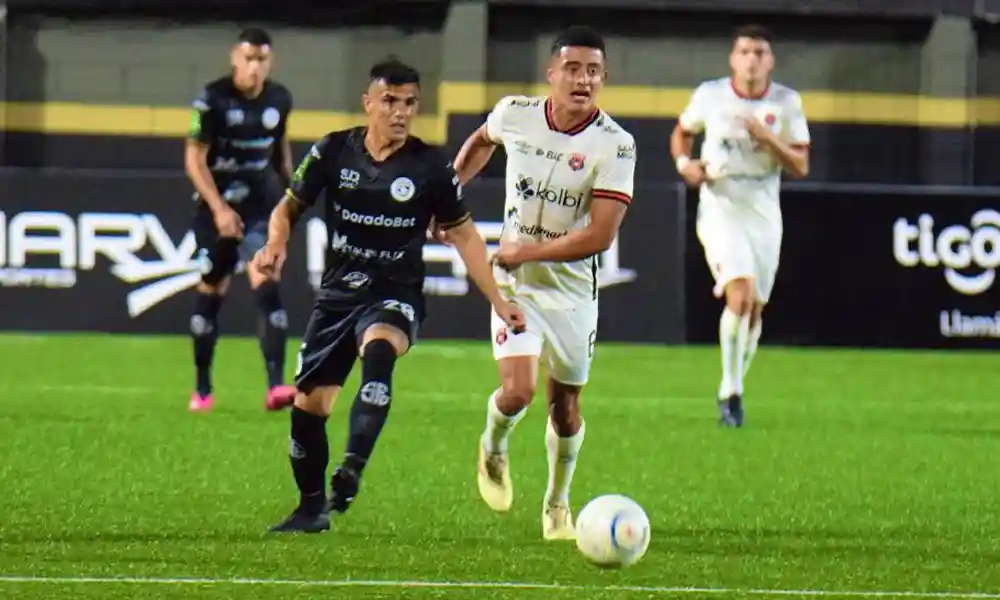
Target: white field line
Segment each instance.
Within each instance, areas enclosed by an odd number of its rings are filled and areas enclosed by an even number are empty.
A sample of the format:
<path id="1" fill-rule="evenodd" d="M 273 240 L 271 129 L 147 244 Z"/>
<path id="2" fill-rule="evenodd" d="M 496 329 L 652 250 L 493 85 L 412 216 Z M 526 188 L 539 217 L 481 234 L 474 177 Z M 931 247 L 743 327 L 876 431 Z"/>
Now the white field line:
<path id="1" fill-rule="evenodd" d="M 359 580 L 300 580 L 239 578 L 227 579 L 205 578 L 109 577 L 60 577 L 0 575 L 0 584 L 99 585 L 192 586 L 264 586 L 314 588 L 365 588 L 446 590 L 450 589 L 537 590 L 583 592 L 634 593 L 665 596 L 702 595 L 744 595 L 767 597 L 797 596 L 806 597 L 951 599 L 1000 600 L 1000 593 L 978 592 L 922 592 L 918 591 L 785 589 L 643 586 L 593 586 L 521 582 L 455 581 Z"/>

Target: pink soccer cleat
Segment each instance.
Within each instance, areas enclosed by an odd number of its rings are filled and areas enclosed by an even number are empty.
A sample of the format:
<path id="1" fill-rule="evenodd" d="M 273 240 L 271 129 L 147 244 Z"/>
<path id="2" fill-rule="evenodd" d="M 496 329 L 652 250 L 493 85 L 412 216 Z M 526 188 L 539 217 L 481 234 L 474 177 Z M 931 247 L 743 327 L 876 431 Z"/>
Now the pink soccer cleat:
<path id="1" fill-rule="evenodd" d="M 279 385 L 271 388 L 268 392 L 265 403 L 266 410 L 271 411 L 279 411 L 293 404 L 297 391 L 296 387 L 289 385 Z"/>
<path id="2" fill-rule="evenodd" d="M 211 410 L 213 405 L 213 399 L 212 395 L 202 395 L 197 392 L 194 392 L 191 397 L 189 404 L 189 410 L 192 412 L 207 412 Z"/>

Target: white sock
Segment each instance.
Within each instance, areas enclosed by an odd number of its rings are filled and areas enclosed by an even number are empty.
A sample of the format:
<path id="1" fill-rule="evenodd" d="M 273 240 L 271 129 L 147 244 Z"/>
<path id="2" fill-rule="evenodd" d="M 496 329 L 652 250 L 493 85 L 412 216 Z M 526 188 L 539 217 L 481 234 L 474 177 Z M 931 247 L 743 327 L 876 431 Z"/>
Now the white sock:
<path id="1" fill-rule="evenodd" d="M 585 437 L 586 424 L 582 421 L 579 431 L 571 437 L 559 437 L 550 420 L 545 431 L 549 473 L 548 485 L 545 496 L 546 505 L 558 503 L 569 506 L 569 493 L 579 452 Z"/>
<path id="2" fill-rule="evenodd" d="M 719 333 L 721 354 L 722 372 L 722 379 L 719 390 L 719 398 L 723 399 L 735 394 L 742 394 L 742 381 L 744 369 L 744 360 L 749 342 L 749 316 L 740 316 L 733 312 L 727 306 L 724 310 L 720 319 Z"/>
<path id="3" fill-rule="evenodd" d="M 509 416 L 502 413 L 497 406 L 496 397 L 501 390 L 497 389 L 491 394 L 488 400 L 486 427 L 482 437 L 482 442 L 487 452 L 497 454 L 507 453 L 509 436 L 518 422 L 526 415 L 526 407 L 514 415 Z"/>
<path id="4" fill-rule="evenodd" d="M 743 375 L 745 377 L 750 367 L 750 365 L 757 351 L 762 333 L 762 320 L 758 319 L 756 323 L 749 329 L 749 337 L 743 364 Z"/>

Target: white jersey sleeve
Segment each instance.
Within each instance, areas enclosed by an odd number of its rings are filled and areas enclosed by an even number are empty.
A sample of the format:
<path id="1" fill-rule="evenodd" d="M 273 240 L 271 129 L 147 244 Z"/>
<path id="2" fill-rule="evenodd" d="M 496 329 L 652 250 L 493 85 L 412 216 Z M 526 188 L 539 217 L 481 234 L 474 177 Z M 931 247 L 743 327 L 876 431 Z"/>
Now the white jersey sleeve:
<path id="1" fill-rule="evenodd" d="M 695 89 L 688 103 L 679 118 L 679 123 L 681 127 L 685 132 L 693 134 L 698 134 L 704 131 L 712 105 L 710 91 L 704 82 Z"/>
<path id="2" fill-rule="evenodd" d="M 631 204 L 634 188 L 634 176 L 636 161 L 636 146 L 633 136 L 622 130 L 614 138 L 614 145 L 609 147 L 596 166 L 596 171 L 592 191 L 593 198 L 603 198 L 619 201 L 626 205 Z"/>
<path id="3" fill-rule="evenodd" d="M 790 97 L 788 111 L 785 117 L 785 126 L 782 130 L 787 132 L 786 137 L 786 141 L 794 145 L 808 145 L 811 141 L 810 133 L 807 121 L 804 113 L 801 95 L 797 93 L 793 93 Z"/>
<path id="4" fill-rule="evenodd" d="M 510 107 L 517 105 L 525 105 L 531 101 L 530 99 L 522 96 L 507 96 L 498 101 L 487 117 L 486 124 L 486 128 L 487 134 L 491 141 L 498 145 L 503 145 L 506 141 L 505 135 L 510 131 Z"/>

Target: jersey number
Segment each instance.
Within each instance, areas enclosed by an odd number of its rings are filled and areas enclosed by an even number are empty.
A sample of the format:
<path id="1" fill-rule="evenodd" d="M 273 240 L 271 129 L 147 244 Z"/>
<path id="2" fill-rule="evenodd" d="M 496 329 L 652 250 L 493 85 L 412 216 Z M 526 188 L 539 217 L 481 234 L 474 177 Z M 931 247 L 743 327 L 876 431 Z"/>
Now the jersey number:
<path id="1" fill-rule="evenodd" d="M 401 313 L 409 322 L 414 322 L 416 317 L 414 309 L 410 304 L 396 300 L 386 300 L 383 304 L 384 309 Z"/>
<path id="2" fill-rule="evenodd" d="M 595 330 L 590 333 L 588 340 L 588 358 L 592 358 L 594 357 L 596 342 L 596 335 L 597 331 Z"/>

